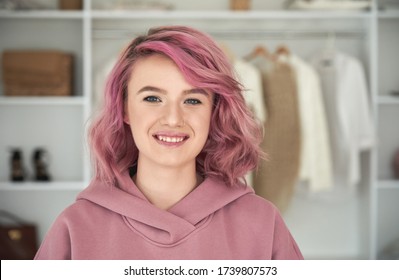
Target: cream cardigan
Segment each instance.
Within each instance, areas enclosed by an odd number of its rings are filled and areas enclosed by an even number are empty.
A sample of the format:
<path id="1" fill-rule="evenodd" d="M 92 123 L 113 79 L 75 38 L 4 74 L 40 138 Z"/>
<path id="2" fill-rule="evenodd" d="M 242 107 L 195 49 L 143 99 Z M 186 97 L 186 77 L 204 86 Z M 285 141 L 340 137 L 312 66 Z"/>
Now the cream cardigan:
<path id="1" fill-rule="evenodd" d="M 361 175 L 360 164 L 360 152 L 372 148 L 375 141 L 373 124 L 366 79 L 363 67 L 360 61 L 353 57 L 343 53 L 331 51 L 317 54 L 312 58 L 312 63 L 316 68 L 320 75 L 322 86 L 323 95 L 325 102 L 330 132 L 330 140 L 333 158 L 333 166 L 334 180 L 336 185 L 352 187 L 359 183 Z"/>
<path id="2" fill-rule="evenodd" d="M 291 54 L 285 58 L 293 68 L 296 75 L 299 109 L 301 125 L 301 151 L 300 174 L 300 180 L 306 182 L 310 191 L 322 191 L 331 189 L 332 185 L 332 166 L 328 127 L 321 89 L 319 76 L 313 67 L 295 54 Z"/>

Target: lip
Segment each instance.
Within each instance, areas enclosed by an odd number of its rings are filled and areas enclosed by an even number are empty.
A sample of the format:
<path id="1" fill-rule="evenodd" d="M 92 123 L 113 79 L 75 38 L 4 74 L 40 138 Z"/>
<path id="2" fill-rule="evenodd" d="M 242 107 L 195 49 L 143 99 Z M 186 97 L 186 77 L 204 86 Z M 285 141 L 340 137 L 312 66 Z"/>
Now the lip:
<path id="1" fill-rule="evenodd" d="M 189 135 L 184 133 L 168 132 L 157 132 L 152 135 L 156 142 L 164 146 L 171 147 L 178 147 L 182 145 L 189 139 Z"/>

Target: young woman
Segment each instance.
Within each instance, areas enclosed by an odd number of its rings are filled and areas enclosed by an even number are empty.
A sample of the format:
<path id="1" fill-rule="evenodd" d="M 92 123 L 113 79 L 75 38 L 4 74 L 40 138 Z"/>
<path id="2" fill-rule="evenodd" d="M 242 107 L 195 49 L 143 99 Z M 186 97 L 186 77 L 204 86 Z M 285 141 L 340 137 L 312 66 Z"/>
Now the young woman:
<path id="1" fill-rule="evenodd" d="M 48 233 L 37 254 L 35 259 L 302 259 L 301 252 L 275 207 L 267 201 L 255 195 L 253 189 L 246 185 L 244 178 L 248 171 L 255 169 L 262 155 L 259 145 L 262 135 L 260 127 L 245 104 L 242 88 L 235 78 L 231 66 L 223 53 L 209 36 L 189 27 L 171 26 L 152 29 L 147 34 L 133 40 L 120 57 L 111 74 L 106 89 L 104 107 L 100 116 L 93 124 L 90 131 L 90 139 L 95 161 L 95 176 L 89 186 L 78 195 L 76 202 L 65 210 L 57 219 Z"/>

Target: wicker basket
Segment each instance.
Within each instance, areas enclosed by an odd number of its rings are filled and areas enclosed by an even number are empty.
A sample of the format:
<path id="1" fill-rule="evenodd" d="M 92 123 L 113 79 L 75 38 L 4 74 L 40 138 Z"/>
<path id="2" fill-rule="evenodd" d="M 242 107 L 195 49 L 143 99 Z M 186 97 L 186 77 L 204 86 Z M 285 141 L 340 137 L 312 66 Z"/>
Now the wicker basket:
<path id="1" fill-rule="evenodd" d="M 55 51 L 5 51 L 3 54 L 3 72 L 4 94 L 8 96 L 65 96 L 72 95 L 73 58 L 71 54 Z"/>
<path id="2" fill-rule="evenodd" d="M 233 10 L 249 10 L 251 5 L 251 1 L 249 0 L 230 0 L 230 9 Z"/>
<path id="3" fill-rule="evenodd" d="M 59 0 L 59 9 L 64 10 L 82 10 L 82 0 Z"/>

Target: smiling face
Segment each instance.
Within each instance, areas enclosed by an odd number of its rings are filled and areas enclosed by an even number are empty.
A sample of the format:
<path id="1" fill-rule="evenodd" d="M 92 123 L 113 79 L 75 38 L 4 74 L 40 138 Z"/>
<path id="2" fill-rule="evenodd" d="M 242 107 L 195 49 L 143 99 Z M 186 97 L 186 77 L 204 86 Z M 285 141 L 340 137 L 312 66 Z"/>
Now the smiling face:
<path id="1" fill-rule="evenodd" d="M 125 106 L 125 120 L 130 126 L 135 143 L 139 151 L 138 165 L 171 167 L 176 168 L 195 167 L 196 158 L 203 148 L 208 137 L 212 108 L 213 95 L 205 90 L 194 87 L 187 82 L 177 66 L 172 60 L 162 55 L 155 54 L 139 60 L 134 64 L 128 86 L 128 94 Z"/>

